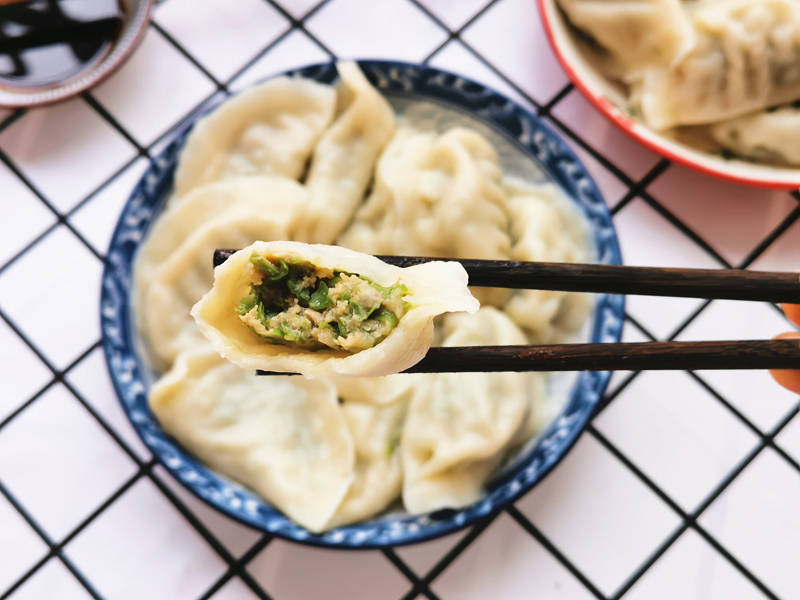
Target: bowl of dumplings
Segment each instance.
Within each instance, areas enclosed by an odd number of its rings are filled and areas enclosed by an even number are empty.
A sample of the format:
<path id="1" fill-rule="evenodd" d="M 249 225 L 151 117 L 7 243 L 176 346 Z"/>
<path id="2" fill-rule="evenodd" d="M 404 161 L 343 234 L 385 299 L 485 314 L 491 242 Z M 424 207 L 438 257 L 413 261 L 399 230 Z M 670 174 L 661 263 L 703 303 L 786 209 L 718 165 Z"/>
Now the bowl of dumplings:
<path id="1" fill-rule="evenodd" d="M 363 60 L 307 66 L 266 80 L 192 116 L 144 174 L 122 210 L 104 265 L 100 311 L 105 357 L 117 395 L 134 428 L 159 461 L 188 489 L 221 512 L 257 529 L 295 541 L 334 548 L 374 548 L 419 542 L 454 532 L 496 512 L 538 483 L 574 444 L 606 388 L 609 373 L 397 373 L 420 358 L 429 346 L 508 345 L 575 341 L 618 342 L 625 313 L 622 296 L 467 287 L 466 273 L 455 258 L 621 263 L 617 237 L 604 200 L 582 164 L 559 137 L 521 106 L 478 83 L 425 65 Z M 400 270 L 372 255 L 432 256 L 444 259 Z M 215 248 L 241 249 L 214 270 L 211 266 Z M 274 366 L 306 375 L 256 376 L 256 369 Z M 372 307 L 359 318 L 351 302 L 357 297 Z M 268 306 L 293 293 L 281 314 Z"/>
<path id="2" fill-rule="evenodd" d="M 540 12 L 550 43 L 570 79 L 605 116 L 641 143 L 668 158 L 708 174 L 736 182 L 775 188 L 797 188 L 800 184 L 800 4 L 794 0 L 539 0 Z"/>

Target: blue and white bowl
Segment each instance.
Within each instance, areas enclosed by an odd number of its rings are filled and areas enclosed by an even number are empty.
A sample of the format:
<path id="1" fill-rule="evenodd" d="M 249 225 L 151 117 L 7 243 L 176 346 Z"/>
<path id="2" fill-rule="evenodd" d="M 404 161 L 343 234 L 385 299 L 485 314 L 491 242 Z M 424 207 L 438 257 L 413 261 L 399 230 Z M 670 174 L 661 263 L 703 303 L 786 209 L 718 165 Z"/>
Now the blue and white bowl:
<path id="1" fill-rule="evenodd" d="M 101 290 L 101 327 L 106 360 L 117 395 L 134 428 L 154 455 L 184 486 L 218 510 L 250 526 L 298 542 L 336 548 L 375 548 L 420 542 L 457 531 L 502 508 L 535 486 L 563 457 L 586 426 L 609 381 L 608 372 L 584 372 L 575 376 L 560 414 L 487 485 L 484 498 L 462 509 L 422 515 L 397 513 L 315 534 L 296 524 L 256 494 L 206 467 L 165 433 L 148 407 L 147 394 L 153 375 L 142 352 L 131 309 L 132 273 L 135 254 L 170 193 L 176 164 L 190 127 L 186 126 L 153 162 L 134 189 L 120 216 L 106 257 Z M 488 137 L 498 149 L 504 171 L 536 181 L 556 183 L 580 208 L 589 220 L 598 262 L 620 265 L 621 257 L 615 229 L 603 198 L 581 162 L 558 135 L 536 117 L 511 100 L 476 82 L 432 67 L 397 62 L 364 60 L 358 62 L 368 78 L 400 112 L 434 127 L 462 124 L 475 128 Z M 598 295 L 587 337 L 592 342 L 619 342 L 623 323 L 624 300 L 621 296 Z M 326 63 L 290 71 L 287 75 L 331 83 L 338 79 L 334 63 Z"/>

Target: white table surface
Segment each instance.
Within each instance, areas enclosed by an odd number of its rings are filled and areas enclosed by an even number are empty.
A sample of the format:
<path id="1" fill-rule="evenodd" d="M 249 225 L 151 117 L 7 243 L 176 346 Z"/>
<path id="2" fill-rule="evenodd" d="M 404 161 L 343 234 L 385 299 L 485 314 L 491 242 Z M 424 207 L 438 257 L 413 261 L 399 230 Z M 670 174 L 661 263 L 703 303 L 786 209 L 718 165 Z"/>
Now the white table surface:
<path id="1" fill-rule="evenodd" d="M 143 44 L 119 72 L 83 98 L 28 112 L 0 111 L 0 469 L 0 598 L 10 590 L 13 600 L 102 597 L 127 599 L 240 598 L 566 598 L 608 597 L 686 599 L 800 598 L 800 422 L 798 397 L 774 385 L 766 373 L 676 372 L 614 375 L 607 405 L 559 467 L 530 493 L 484 528 L 389 552 L 334 552 L 268 539 L 210 509 L 184 491 L 152 458 L 128 424 L 113 393 L 99 345 L 98 304 L 101 262 L 119 212 L 150 154 L 162 146 L 173 126 L 211 97 L 287 68 L 337 57 L 366 57 L 424 61 L 483 81 L 544 115 L 583 157 L 614 212 L 626 261 L 631 264 L 695 267 L 743 266 L 780 269 L 800 268 L 800 196 L 726 184 L 661 160 L 620 133 L 570 87 L 547 44 L 532 0 L 342 0 L 223 1 L 167 0 L 159 5 Z M 625 337 L 629 340 L 755 338 L 770 336 L 790 327 L 773 305 L 631 297 Z"/>

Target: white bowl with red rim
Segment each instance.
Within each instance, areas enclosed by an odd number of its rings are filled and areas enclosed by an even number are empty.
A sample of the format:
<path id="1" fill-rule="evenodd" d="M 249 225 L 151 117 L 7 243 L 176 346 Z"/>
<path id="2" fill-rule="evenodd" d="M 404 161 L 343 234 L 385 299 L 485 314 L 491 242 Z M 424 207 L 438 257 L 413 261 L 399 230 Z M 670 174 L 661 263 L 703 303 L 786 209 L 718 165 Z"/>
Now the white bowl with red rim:
<path id="1" fill-rule="evenodd" d="M 650 149 L 676 162 L 710 175 L 735 182 L 771 188 L 790 189 L 800 188 L 800 168 L 778 166 L 725 157 L 695 148 L 649 128 L 629 115 L 626 109 L 626 100 L 622 89 L 603 74 L 590 63 L 555 0 L 537 0 L 544 29 L 557 58 L 573 83 L 597 109 L 626 133 Z"/>

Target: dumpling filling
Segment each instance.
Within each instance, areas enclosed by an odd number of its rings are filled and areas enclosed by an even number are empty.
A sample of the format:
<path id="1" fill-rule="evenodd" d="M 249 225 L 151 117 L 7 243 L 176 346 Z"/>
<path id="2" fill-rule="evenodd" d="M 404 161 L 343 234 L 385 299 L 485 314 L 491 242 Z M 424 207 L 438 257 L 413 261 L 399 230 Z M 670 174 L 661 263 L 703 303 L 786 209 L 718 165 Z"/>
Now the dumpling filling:
<path id="1" fill-rule="evenodd" d="M 268 342 L 297 345 L 310 349 L 327 347 L 336 350 L 354 353 L 373 347 L 389 335 L 410 307 L 403 299 L 409 292 L 406 286 L 398 282 L 386 288 L 360 275 L 324 268 L 298 258 L 281 258 L 253 253 L 246 267 L 250 285 L 250 294 L 242 298 L 236 309 L 240 319 L 254 332 Z"/>

